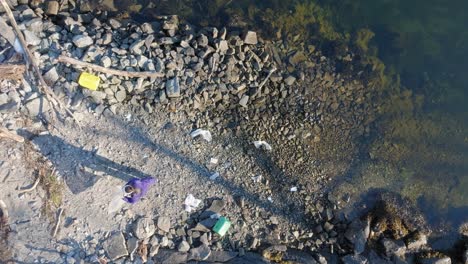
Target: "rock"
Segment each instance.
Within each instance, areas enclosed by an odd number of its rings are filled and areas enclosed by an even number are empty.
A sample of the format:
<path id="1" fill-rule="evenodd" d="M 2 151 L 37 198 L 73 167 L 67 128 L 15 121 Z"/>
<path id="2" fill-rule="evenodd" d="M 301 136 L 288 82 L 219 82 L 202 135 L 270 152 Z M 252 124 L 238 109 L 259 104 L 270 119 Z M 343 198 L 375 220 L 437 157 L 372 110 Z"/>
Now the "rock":
<path id="1" fill-rule="evenodd" d="M 42 113 L 47 112 L 50 108 L 50 107 L 49 103 L 45 97 L 37 97 L 25 103 L 25 107 L 31 117 L 35 117 L 41 114 Z"/>
<path id="2" fill-rule="evenodd" d="M 205 245 L 198 246 L 200 247 L 190 249 L 188 260 L 203 261 L 207 259 L 210 255 L 211 253 L 211 249 L 206 245 Z"/>
<path id="3" fill-rule="evenodd" d="M 157 221 L 157 227 L 161 230 L 165 232 L 169 232 L 171 227 L 170 218 L 168 217 L 159 217 Z"/>
<path id="4" fill-rule="evenodd" d="M 41 39 L 35 35 L 36 34 L 31 31 L 27 30 L 24 30 L 23 32 L 25 39 L 27 45 L 37 46 L 38 45 L 41 43 Z"/>
<path id="5" fill-rule="evenodd" d="M 46 14 L 49 15 L 57 15 L 59 11 L 59 5 L 58 1 L 49 1 L 47 7 Z"/>
<path id="6" fill-rule="evenodd" d="M 132 237 L 127 240 L 127 248 L 130 255 L 130 259 L 133 260 L 134 256 L 135 253 L 138 247 L 138 239 L 134 238 L 136 237 Z"/>
<path id="7" fill-rule="evenodd" d="M 209 208 L 204 211 L 200 216 L 199 218 L 201 219 L 205 219 L 209 217 L 214 214 L 219 214 L 225 206 L 225 201 L 220 199 L 216 199 L 218 200 L 213 200 L 213 201 Z"/>
<path id="8" fill-rule="evenodd" d="M 224 53 L 229 49 L 228 42 L 225 40 L 221 40 L 219 43 L 218 50 L 220 53 Z"/>
<path id="9" fill-rule="evenodd" d="M 180 95 L 180 89 L 179 84 L 178 77 L 176 77 L 166 81 L 166 86 L 165 84 L 166 92 L 166 93 L 169 98 L 173 98 L 181 96 Z"/>
<path id="10" fill-rule="evenodd" d="M 198 37 L 197 44 L 198 42 L 198 46 L 202 47 L 206 47 L 208 44 L 208 37 L 203 34 L 202 34 Z"/>
<path id="11" fill-rule="evenodd" d="M 122 25 L 119 21 L 113 18 L 111 18 L 110 20 L 109 18 L 109 23 L 112 28 L 112 29 L 116 30 L 114 29 L 119 29 Z"/>
<path id="12" fill-rule="evenodd" d="M 205 261 L 209 263 L 225 263 L 232 260 L 233 258 L 237 257 L 238 253 L 237 252 L 225 251 L 212 251 L 208 258 Z"/>
<path id="13" fill-rule="evenodd" d="M 247 105 L 249 100 L 249 96 L 245 95 L 244 95 L 239 102 L 239 106 L 240 105 L 245 108 L 247 108 Z"/>
<path id="14" fill-rule="evenodd" d="M 110 58 L 111 57 L 105 56 L 101 58 L 101 65 L 106 68 L 109 68 L 112 64 L 112 62 Z"/>
<path id="15" fill-rule="evenodd" d="M 128 256 L 128 252 L 125 243 L 125 239 L 122 233 L 122 232 L 119 231 L 111 235 L 104 243 L 103 247 L 108 256 L 111 260 L 115 260 L 124 256 Z"/>
<path id="16" fill-rule="evenodd" d="M 84 35 L 77 35 L 73 37 L 72 41 L 76 47 L 81 48 L 85 48 L 93 44 L 93 40 L 91 37 Z"/>
<path id="17" fill-rule="evenodd" d="M 141 48 L 145 43 L 145 40 L 138 40 L 140 41 L 135 41 L 129 48 L 132 53 L 134 54 L 138 54 L 138 55 L 142 53 Z"/>
<path id="18" fill-rule="evenodd" d="M 409 250 L 417 250 L 427 244 L 427 237 L 426 235 L 421 233 L 418 231 L 417 231 L 412 234 L 408 236 L 405 240 L 406 245 Z"/>
<path id="19" fill-rule="evenodd" d="M 364 264 L 368 263 L 367 259 L 364 257 L 360 255 L 355 255 L 349 254 L 351 255 L 347 255 L 341 258 L 343 264 Z"/>
<path id="20" fill-rule="evenodd" d="M 188 242 L 186 241 L 182 241 L 178 246 L 178 251 L 181 252 L 188 252 L 190 250 L 190 246 Z"/>
<path id="21" fill-rule="evenodd" d="M 58 73 L 55 67 L 53 67 L 43 75 L 44 81 L 50 86 L 52 86 L 58 81 L 59 77 Z"/>
<path id="22" fill-rule="evenodd" d="M 289 86 L 291 86 L 296 80 L 297 79 L 293 76 L 292 75 L 288 76 L 288 77 L 284 79 L 285 84 Z"/>
<path id="23" fill-rule="evenodd" d="M 120 90 L 116 92 L 115 97 L 117 101 L 121 103 L 122 102 L 126 99 L 126 95 L 127 95 L 125 90 L 124 89 L 120 89 Z"/>
<path id="24" fill-rule="evenodd" d="M 468 249 L 466 249 L 464 253 L 463 260 L 465 264 L 468 264 Z"/>
<path id="25" fill-rule="evenodd" d="M 274 245 L 267 248 L 262 251 L 262 255 L 264 258 L 273 262 L 281 262 L 283 258 L 284 254 L 285 251 L 286 253 L 287 247 L 284 245 Z"/>
<path id="26" fill-rule="evenodd" d="M 306 59 L 306 57 L 303 52 L 299 51 L 296 51 L 293 55 L 289 57 L 289 63 L 294 66 L 298 64 L 299 63 L 304 62 Z"/>
<path id="27" fill-rule="evenodd" d="M 257 36 L 256 32 L 252 31 L 248 31 L 244 36 L 244 44 L 256 45 L 258 43 Z"/>
<path id="28" fill-rule="evenodd" d="M 153 259 L 155 263 L 164 264 L 176 264 L 187 263 L 187 253 L 184 253 L 173 250 L 168 250 L 160 249 L 158 253 Z"/>
<path id="29" fill-rule="evenodd" d="M 346 231 L 345 234 L 346 239 L 352 243 L 354 247 L 354 251 L 356 254 L 360 254 L 364 251 L 370 231 L 370 227 L 368 222 L 363 222 L 358 219 L 355 219 L 350 225 Z"/>
<path id="30" fill-rule="evenodd" d="M 381 240 L 381 244 L 383 247 L 385 252 L 385 256 L 390 257 L 394 255 L 401 256 L 405 253 L 406 247 L 403 241 L 399 240 L 393 240 L 388 238 L 384 238 Z"/>
<path id="31" fill-rule="evenodd" d="M 5 20 L 1 17 L 0 18 L 0 28 L 1 36 L 5 38 L 10 44 L 10 45 L 14 45 L 16 37 L 16 36 L 11 27 L 6 24 Z"/>
<path id="32" fill-rule="evenodd" d="M 254 253 L 249 252 L 244 255 L 245 256 L 235 258 L 230 261 L 229 260 L 229 264 L 263 264 L 272 263 L 264 259 L 261 255 Z"/>
<path id="33" fill-rule="evenodd" d="M 418 259 L 420 264 L 450 264 L 452 263 L 450 257 L 445 256 L 442 256 L 438 257 L 420 258 Z"/>
<path id="34" fill-rule="evenodd" d="M 133 227 L 133 232 L 135 236 L 139 239 L 145 239 L 149 238 L 155 233 L 156 229 L 155 225 L 153 220 L 147 217 L 142 217 L 137 220 Z"/>
<path id="35" fill-rule="evenodd" d="M 393 262 L 389 260 L 384 259 L 377 254 L 374 250 L 371 250 L 368 255 L 368 261 L 370 264 L 374 263 L 385 264 L 402 264 L 402 263 L 394 261 Z M 391 258 L 394 259 L 397 257 L 395 256 Z"/>

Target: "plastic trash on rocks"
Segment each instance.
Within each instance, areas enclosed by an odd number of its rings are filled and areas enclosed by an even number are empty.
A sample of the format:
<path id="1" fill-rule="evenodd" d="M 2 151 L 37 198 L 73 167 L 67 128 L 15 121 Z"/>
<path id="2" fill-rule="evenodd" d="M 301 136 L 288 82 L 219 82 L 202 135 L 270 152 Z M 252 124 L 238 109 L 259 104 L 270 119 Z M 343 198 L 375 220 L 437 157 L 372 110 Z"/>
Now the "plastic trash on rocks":
<path id="1" fill-rule="evenodd" d="M 253 144 L 254 144 L 256 148 L 263 148 L 268 151 L 271 151 L 272 149 L 272 148 L 267 142 L 263 141 L 254 141 Z"/>
<path id="2" fill-rule="evenodd" d="M 89 73 L 83 72 L 82 72 L 80 76 L 78 81 L 79 85 L 90 90 L 94 90 L 93 91 L 97 90 L 98 87 L 100 82 L 100 78 L 97 76 Z"/>
<path id="3" fill-rule="evenodd" d="M 291 187 L 290 190 L 292 192 L 297 192 L 298 188 L 295 186 L 293 187 Z"/>
<path id="4" fill-rule="evenodd" d="M 210 180 L 214 180 L 220 176 L 221 175 L 217 172 L 215 173 L 210 176 Z"/>
<path id="5" fill-rule="evenodd" d="M 196 208 L 197 207 L 198 207 L 201 202 L 201 200 L 195 198 L 192 194 L 188 194 L 184 202 L 185 207 L 185 211 L 190 212 Z"/>
<path id="6" fill-rule="evenodd" d="M 225 217 L 220 217 L 213 228 L 213 231 L 222 237 L 223 236 L 226 234 L 229 229 L 231 225 L 231 222 Z"/>
<path id="7" fill-rule="evenodd" d="M 206 130 L 200 129 L 198 129 L 190 133 L 191 137 L 194 138 L 200 136 L 205 140 L 209 142 L 211 142 L 212 138 L 212 136 L 210 132 Z"/>
<path id="8" fill-rule="evenodd" d="M 21 44 L 21 43 L 18 38 L 15 38 L 14 45 L 13 44 L 14 49 L 17 53 L 24 54 L 25 52 Z"/>

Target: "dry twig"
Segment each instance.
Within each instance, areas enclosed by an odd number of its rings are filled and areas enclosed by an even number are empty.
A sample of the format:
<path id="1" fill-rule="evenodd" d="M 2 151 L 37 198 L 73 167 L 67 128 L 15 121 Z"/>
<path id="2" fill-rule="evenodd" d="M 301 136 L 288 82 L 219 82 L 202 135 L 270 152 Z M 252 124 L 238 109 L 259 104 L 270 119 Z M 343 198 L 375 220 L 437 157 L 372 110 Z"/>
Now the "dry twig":
<path id="1" fill-rule="evenodd" d="M 38 176 L 36 180 L 32 186 L 32 187 L 20 190 L 19 192 L 20 194 L 23 193 L 29 192 L 35 190 L 38 185 L 40 181 L 40 176 Z"/>
<path id="2" fill-rule="evenodd" d="M 58 57 L 58 62 L 60 62 L 78 66 L 85 67 L 104 73 L 114 75 L 125 77 L 136 78 L 154 78 L 163 77 L 164 75 L 163 73 L 155 72 L 134 72 L 124 71 L 106 68 L 101 66 L 85 62 L 69 57 L 62 55 Z"/>
<path id="3" fill-rule="evenodd" d="M 54 228 L 53 234 L 52 237 L 55 237 L 58 231 L 61 221 L 61 217 L 63 213 L 63 208 L 60 208 L 58 214 L 56 224 Z"/>
<path id="4" fill-rule="evenodd" d="M 16 134 L 11 132 L 8 130 L 4 128 L 0 127 L 0 137 L 7 138 L 14 140 L 20 143 L 22 143 L 24 142 L 24 138 Z"/>
<path id="5" fill-rule="evenodd" d="M 38 64 L 28 48 L 24 37 L 17 24 L 13 14 L 6 0 L 0 0 L 0 2 L 4 8 L 9 18 L 11 24 L 19 40 L 24 51 L 26 61 L 32 65 L 33 70 L 36 74 L 39 80 L 40 86 L 43 89 L 40 89 L 54 106 L 64 110 L 73 118 L 78 125 L 80 125 L 78 121 L 70 110 L 65 106 L 62 103 L 55 95 L 51 90 L 52 90 L 47 84 L 43 78 L 41 70 L 39 68 Z"/>

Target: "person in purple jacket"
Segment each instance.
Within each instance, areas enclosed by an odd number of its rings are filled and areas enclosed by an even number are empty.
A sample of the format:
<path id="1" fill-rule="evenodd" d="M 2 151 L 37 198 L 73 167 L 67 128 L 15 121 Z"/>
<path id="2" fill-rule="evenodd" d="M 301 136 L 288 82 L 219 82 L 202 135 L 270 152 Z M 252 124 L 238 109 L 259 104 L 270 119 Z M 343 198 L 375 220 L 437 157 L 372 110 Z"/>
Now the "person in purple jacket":
<path id="1" fill-rule="evenodd" d="M 127 202 L 133 204 L 139 201 L 147 192 L 150 186 L 156 183 L 158 181 L 154 178 L 150 177 L 140 178 L 132 178 L 124 187 L 124 189 L 125 195 L 123 199 Z"/>

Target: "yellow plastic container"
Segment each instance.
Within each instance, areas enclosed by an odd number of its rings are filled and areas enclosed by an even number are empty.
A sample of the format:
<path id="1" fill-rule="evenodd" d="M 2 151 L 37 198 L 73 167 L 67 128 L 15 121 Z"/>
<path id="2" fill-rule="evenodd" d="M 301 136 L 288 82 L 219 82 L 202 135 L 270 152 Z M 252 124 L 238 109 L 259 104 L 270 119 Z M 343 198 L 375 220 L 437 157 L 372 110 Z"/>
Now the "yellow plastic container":
<path id="1" fill-rule="evenodd" d="M 98 87 L 100 82 L 100 78 L 97 76 L 89 73 L 83 72 L 80 76 L 78 81 L 79 85 L 85 88 L 92 90 L 97 90 Z"/>

